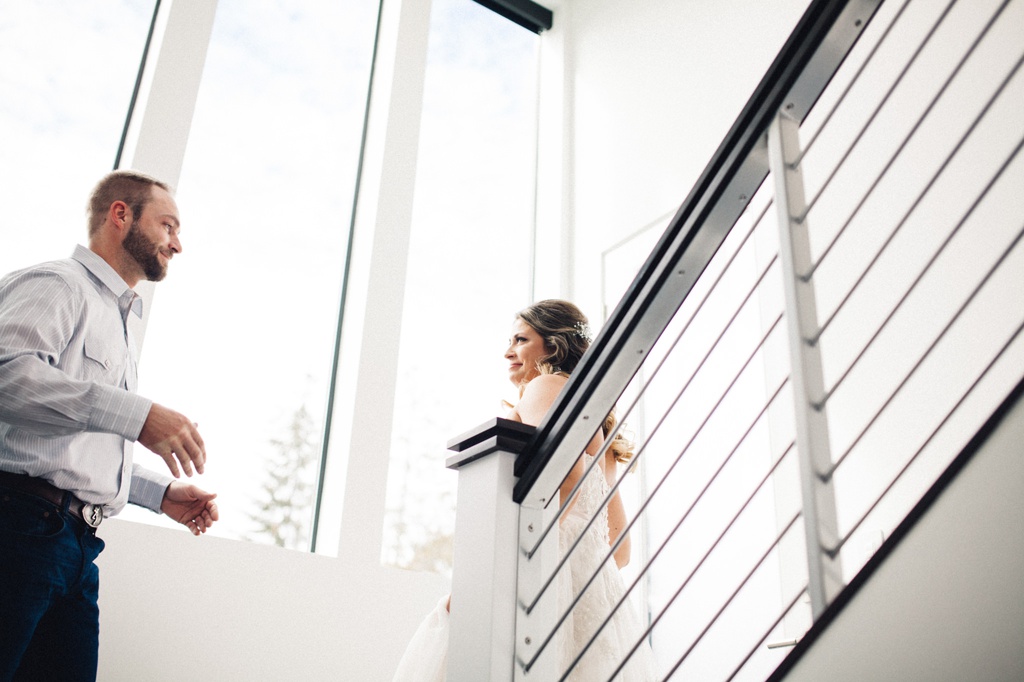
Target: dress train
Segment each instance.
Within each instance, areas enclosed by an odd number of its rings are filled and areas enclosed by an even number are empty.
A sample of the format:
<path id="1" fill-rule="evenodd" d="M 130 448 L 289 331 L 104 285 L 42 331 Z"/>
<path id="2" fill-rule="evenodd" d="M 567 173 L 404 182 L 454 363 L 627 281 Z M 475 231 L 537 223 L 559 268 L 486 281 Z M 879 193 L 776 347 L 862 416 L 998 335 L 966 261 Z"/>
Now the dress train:
<path id="1" fill-rule="evenodd" d="M 445 595 L 421 623 L 407 646 L 392 682 L 444 682 L 446 677 L 447 657 L 450 626 L 450 615 L 447 608 L 449 596 Z"/>

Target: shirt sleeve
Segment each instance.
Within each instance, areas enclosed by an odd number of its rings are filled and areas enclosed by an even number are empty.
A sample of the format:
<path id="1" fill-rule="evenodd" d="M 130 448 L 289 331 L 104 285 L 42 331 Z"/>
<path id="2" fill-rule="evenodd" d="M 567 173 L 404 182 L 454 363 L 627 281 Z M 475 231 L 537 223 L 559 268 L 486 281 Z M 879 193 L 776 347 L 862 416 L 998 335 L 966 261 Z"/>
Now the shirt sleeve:
<path id="1" fill-rule="evenodd" d="M 161 505 L 166 489 L 174 479 L 169 476 L 152 471 L 136 463 L 133 463 L 132 475 L 129 496 L 129 502 L 146 508 L 157 513 L 161 513 Z"/>
<path id="2" fill-rule="evenodd" d="M 152 403 L 147 399 L 117 387 L 74 379 L 57 366 L 76 329 L 80 316 L 81 299 L 58 273 L 45 271 L 27 271 L 7 281 L 0 294 L 0 420 L 29 433 L 42 436 L 58 436 L 83 431 L 114 433 L 132 441 L 138 438 Z"/>

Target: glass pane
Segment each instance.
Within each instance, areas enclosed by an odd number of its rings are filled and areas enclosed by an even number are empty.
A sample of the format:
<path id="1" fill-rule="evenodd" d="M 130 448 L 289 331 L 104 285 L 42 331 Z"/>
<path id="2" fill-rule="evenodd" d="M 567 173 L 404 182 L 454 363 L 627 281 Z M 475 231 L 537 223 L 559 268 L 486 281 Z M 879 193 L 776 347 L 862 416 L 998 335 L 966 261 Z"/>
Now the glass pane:
<path id="1" fill-rule="evenodd" d="M 86 243 L 85 205 L 94 183 L 113 166 L 154 8 L 154 0 L 110 0 L 99 13 L 95 4 L 68 0 L 50 0 L 46 2 L 0 2 L 0 199 L 4 207 L 3 246 L 0 250 L 0 274 L 39 262 L 69 256 L 76 243 Z"/>
<path id="2" fill-rule="evenodd" d="M 156 292 L 140 364 L 141 392 L 198 421 L 210 462 L 199 484 L 218 494 L 222 521 L 214 527 L 214 534 L 301 549 L 308 546 L 351 209 L 378 7 L 378 0 L 338 3 L 280 3 L 269 0 L 220 0 L 177 195 L 183 222 L 183 252 Z M 166 524 L 166 519 L 138 511 L 143 519 Z"/>
<path id="3" fill-rule="evenodd" d="M 469 0 L 433 0 L 416 190 L 399 362 L 382 561 L 388 565 L 449 572 L 455 512 L 455 474 L 444 467 L 446 441 L 502 412 L 501 403 L 511 390 L 502 356 L 515 312 L 528 304 L 533 206 L 538 37 Z"/>

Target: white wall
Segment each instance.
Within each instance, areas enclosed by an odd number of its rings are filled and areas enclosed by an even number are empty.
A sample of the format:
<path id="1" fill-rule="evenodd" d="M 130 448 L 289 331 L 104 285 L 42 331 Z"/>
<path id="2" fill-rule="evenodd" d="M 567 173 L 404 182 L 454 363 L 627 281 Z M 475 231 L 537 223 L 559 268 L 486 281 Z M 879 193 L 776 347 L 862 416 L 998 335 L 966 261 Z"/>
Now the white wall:
<path id="1" fill-rule="evenodd" d="M 218 680 L 366 680 L 390 680 L 405 644 L 419 622 L 446 589 L 441 576 L 411 572 L 212 537 L 195 538 L 188 533 L 113 519 L 104 523 L 99 534 L 108 544 L 99 561 L 101 573 L 101 641 L 98 679 L 105 681 Z"/>
<path id="2" fill-rule="evenodd" d="M 593 318 L 600 309 L 600 253 L 654 220 L 662 226 L 684 200 L 806 8 L 807 0 L 752 2 L 748 0 L 650 0 L 626 3 L 615 0 L 564 0 L 556 6 L 555 23 L 568 54 L 560 60 L 548 59 L 546 63 L 571 69 L 564 91 L 570 100 L 564 107 L 570 157 L 568 229 L 574 234 L 576 260 L 571 291 L 538 290 L 538 298 L 556 293 L 576 300 Z M 552 164 L 541 145 L 541 164 Z M 648 254 L 642 250 L 634 257 L 643 258 Z"/>

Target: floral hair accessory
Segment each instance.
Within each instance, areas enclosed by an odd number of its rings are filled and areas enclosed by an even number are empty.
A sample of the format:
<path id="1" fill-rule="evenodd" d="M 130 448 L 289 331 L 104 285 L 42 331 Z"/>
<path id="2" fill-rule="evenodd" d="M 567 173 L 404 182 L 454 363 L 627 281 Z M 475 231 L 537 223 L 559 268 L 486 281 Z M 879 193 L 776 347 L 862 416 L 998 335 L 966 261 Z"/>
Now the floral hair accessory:
<path id="1" fill-rule="evenodd" d="M 589 344 L 592 340 L 592 334 L 589 325 L 583 322 L 577 322 L 574 326 L 575 334 L 584 341 Z"/>

